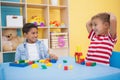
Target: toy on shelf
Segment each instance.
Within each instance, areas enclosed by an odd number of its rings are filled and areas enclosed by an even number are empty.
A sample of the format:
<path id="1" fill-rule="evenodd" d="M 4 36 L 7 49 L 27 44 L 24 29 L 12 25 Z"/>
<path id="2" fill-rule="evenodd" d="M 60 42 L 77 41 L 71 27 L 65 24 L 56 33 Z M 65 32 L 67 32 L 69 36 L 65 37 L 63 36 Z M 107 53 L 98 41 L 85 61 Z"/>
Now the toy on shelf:
<path id="1" fill-rule="evenodd" d="M 43 17 L 36 16 L 32 16 L 28 21 L 30 23 L 32 23 L 36 25 L 36 26 L 45 27 L 45 21 Z"/>
<path id="2" fill-rule="evenodd" d="M 85 60 L 80 48 L 81 47 L 77 47 L 77 51 L 75 53 L 75 61 L 76 63 L 84 65 L 85 64 Z"/>
<path id="3" fill-rule="evenodd" d="M 54 21 L 50 21 L 50 27 L 59 27 L 64 28 L 65 26 L 64 22 L 59 23 L 61 22 L 58 21 L 56 20 Z"/>
<path id="4" fill-rule="evenodd" d="M 9 51 L 15 51 L 18 45 L 24 41 L 24 38 L 17 35 L 17 29 L 13 29 L 7 28 L 8 29 L 3 29 L 2 36 L 2 47 L 4 52 Z"/>

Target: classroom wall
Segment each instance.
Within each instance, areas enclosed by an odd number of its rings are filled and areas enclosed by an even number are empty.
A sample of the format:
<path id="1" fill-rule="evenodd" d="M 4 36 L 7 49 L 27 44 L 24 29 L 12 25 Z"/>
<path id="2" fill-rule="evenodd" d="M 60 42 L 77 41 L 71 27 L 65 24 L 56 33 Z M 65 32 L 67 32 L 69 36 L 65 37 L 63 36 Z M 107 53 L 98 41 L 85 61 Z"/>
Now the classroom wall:
<path id="1" fill-rule="evenodd" d="M 79 46 L 81 47 L 81 51 L 82 51 L 84 55 L 86 55 L 89 43 L 88 37 L 88 33 L 86 29 L 86 22 L 94 15 L 100 12 L 111 12 L 115 14 L 117 18 L 117 26 L 118 40 L 115 46 L 114 50 L 116 51 L 120 51 L 120 32 L 119 34 L 120 30 L 120 0 L 69 0 L 69 7 L 70 5 L 69 11 L 70 15 L 69 13 L 70 19 L 70 55 L 73 56 L 75 51 L 76 51 L 76 47 Z"/>

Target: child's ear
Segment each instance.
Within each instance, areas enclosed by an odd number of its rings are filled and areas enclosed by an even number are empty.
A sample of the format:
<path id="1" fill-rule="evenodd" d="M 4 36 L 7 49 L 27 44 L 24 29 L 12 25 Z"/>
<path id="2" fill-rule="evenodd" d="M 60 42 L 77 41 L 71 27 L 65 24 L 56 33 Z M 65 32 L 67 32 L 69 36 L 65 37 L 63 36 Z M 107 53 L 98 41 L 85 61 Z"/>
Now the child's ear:
<path id="1" fill-rule="evenodd" d="M 26 37 L 27 33 L 23 33 L 23 36 Z"/>

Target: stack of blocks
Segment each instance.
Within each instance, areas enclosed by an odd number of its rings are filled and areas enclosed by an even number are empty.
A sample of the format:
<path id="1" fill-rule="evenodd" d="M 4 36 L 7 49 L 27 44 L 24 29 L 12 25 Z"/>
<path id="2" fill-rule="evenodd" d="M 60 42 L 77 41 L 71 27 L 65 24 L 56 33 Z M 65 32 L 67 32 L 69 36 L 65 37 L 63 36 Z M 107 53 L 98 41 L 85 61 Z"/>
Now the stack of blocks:
<path id="1" fill-rule="evenodd" d="M 76 63 L 84 65 L 85 64 L 85 60 L 84 57 L 81 52 L 76 52 L 75 55 L 75 61 Z"/>

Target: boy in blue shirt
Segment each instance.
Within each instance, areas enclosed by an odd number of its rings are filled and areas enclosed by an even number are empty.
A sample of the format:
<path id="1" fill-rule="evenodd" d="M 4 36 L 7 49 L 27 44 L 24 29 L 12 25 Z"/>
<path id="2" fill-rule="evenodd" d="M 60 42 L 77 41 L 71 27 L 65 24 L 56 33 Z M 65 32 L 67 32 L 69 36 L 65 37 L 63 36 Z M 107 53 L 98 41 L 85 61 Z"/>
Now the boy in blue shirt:
<path id="1" fill-rule="evenodd" d="M 17 47 L 15 56 L 15 60 L 36 60 L 48 58 L 58 59 L 58 57 L 56 55 L 52 54 L 48 54 L 48 50 L 46 48 L 43 42 L 44 41 L 39 41 L 38 38 L 38 30 L 37 26 L 32 23 L 26 23 L 23 27 L 23 29 L 22 27 L 23 34 L 25 37 L 25 41 Z"/>

